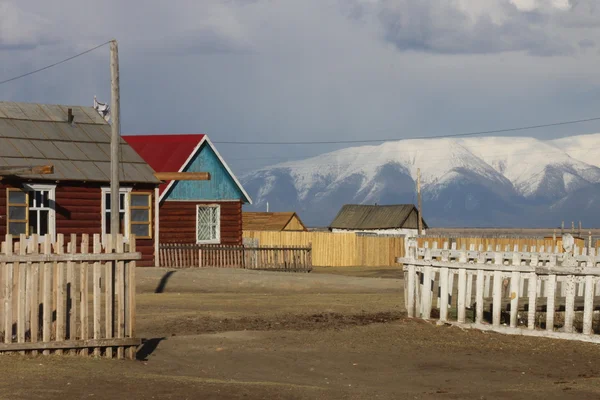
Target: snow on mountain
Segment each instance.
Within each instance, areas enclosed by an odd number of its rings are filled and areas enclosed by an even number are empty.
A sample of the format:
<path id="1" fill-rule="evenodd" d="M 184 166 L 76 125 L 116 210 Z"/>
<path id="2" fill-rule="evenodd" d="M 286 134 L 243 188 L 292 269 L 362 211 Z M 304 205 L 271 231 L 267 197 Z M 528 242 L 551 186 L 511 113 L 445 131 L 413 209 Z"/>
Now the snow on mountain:
<path id="1" fill-rule="evenodd" d="M 257 170 L 241 177 L 255 201 L 255 208 L 262 209 L 267 200 L 276 209 L 300 211 L 309 223 L 323 225 L 328 224 L 342 204 L 349 203 L 383 204 L 407 202 L 414 202 L 414 188 L 418 167 L 421 171 L 425 208 L 429 208 L 430 220 L 439 225 L 468 223 L 493 225 L 497 219 L 502 224 L 522 222 L 521 212 L 526 214 L 531 224 L 544 223 L 550 216 L 544 210 L 560 209 L 563 214 L 569 206 L 558 202 L 565 197 L 591 187 L 600 189 L 600 160 L 593 159 L 593 151 L 600 143 L 600 134 L 545 141 L 531 138 L 498 137 L 419 139 L 384 143 L 380 145 L 348 148 L 299 161 L 283 163 Z"/>

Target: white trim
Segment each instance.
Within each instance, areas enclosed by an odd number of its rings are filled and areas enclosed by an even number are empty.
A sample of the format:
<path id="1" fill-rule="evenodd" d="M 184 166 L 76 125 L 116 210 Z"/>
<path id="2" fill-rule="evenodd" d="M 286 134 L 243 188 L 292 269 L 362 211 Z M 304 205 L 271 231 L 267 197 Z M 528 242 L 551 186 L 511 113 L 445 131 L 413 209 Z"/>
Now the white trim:
<path id="1" fill-rule="evenodd" d="M 214 146 L 206 134 L 205 134 L 198 144 L 194 149 L 188 158 L 178 171 L 182 173 L 199 151 L 202 145 L 205 141 L 209 145 L 216 155 L 242 193 L 246 198 L 248 200 L 248 204 L 253 205 L 252 200 L 241 184 L 231 170 L 220 154 Z M 161 202 L 164 198 L 165 194 L 168 193 L 171 188 L 176 181 L 171 180 L 165 189 L 162 193 L 160 197 Z"/>
<path id="2" fill-rule="evenodd" d="M 125 199 L 124 210 L 125 214 L 124 218 L 125 222 L 123 236 L 126 240 L 129 236 L 130 224 L 130 209 L 129 198 L 128 194 L 132 192 L 132 187 L 119 187 L 119 194 L 125 193 Z M 104 243 L 105 238 L 106 234 L 106 222 L 105 218 L 106 210 L 106 205 L 105 200 L 106 194 L 110 194 L 110 187 L 101 187 L 101 230 L 102 242 Z M 120 203 L 119 206 L 120 209 Z"/>
<path id="3" fill-rule="evenodd" d="M 35 191 L 48 191 L 48 200 L 52 203 L 48 209 L 48 230 L 51 237 L 52 241 L 56 241 L 56 195 L 55 191 L 57 185 L 45 184 L 23 184 L 23 190 L 28 192 Z M 28 222 L 29 220 L 29 216 L 27 216 Z M 28 211 L 30 208 L 28 204 Z M 46 235 L 41 235 L 42 237 Z"/>
<path id="4" fill-rule="evenodd" d="M 221 208 L 219 204 L 197 204 L 196 207 L 196 244 L 221 244 L 221 224 L 220 226 L 221 218 Z M 216 208 L 218 211 L 217 226 L 216 233 L 217 237 L 215 239 L 199 241 L 198 238 L 198 211 L 200 207 L 205 208 Z"/>
<path id="5" fill-rule="evenodd" d="M 155 262 L 155 266 L 158 267 L 160 266 L 160 261 L 159 232 L 159 189 L 157 186 L 154 190 L 154 225 L 155 223 L 154 230 L 155 230 L 154 235 L 154 242 L 155 250 L 154 248 L 155 256 L 154 254 Z"/>

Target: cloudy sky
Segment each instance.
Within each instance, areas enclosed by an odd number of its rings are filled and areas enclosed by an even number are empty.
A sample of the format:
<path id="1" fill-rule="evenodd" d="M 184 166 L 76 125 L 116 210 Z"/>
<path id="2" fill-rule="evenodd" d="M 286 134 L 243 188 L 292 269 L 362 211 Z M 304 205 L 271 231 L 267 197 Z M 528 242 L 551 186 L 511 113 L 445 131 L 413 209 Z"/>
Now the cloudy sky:
<path id="1" fill-rule="evenodd" d="M 121 69 L 122 133 L 208 133 L 214 141 L 349 140 L 379 138 L 404 138 L 506 128 L 600 116 L 600 3 L 596 0 L 170 0 L 103 0 L 0 0 L 0 81 L 62 59 L 116 37 L 119 43 Z M 45 72 L 0 86 L 2 100 L 91 105 L 95 94 L 101 102 L 110 100 L 109 53 L 106 47 Z M 257 166 L 325 152 L 341 146 L 246 146 L 218 144 L 220 150 L 238 174 Z M 549 138 L 600 131 L 600 122 L 518 133 Z"/>

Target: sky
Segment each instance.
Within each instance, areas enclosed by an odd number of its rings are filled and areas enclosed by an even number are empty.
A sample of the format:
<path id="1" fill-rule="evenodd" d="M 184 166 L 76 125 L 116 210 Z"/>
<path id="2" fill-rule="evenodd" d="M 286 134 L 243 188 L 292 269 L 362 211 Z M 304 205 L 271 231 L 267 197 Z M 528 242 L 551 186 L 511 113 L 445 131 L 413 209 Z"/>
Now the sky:
<path id="1" fill-rule="evenodd" d="M 600 4 L 595 0 L 175 0 L 108 0 L 100 1 L 77 0 L 0 0 L 0 81 L 61 60 L 112 39 L 118 39 L 120 59 L 122 134 L 180 133 L 207 133 L 237 175 L 261 166 L 324 153 L 347 145 L 298 145 L 290 146 L 217 144 L 222 141 L 328 141 L 416 137 L 518 127 L 600 116 Z M 0 100 L 83 105 L 92 105 L 95 94 L 100 102 L 110 102 L 109 48 L 104 47 L 57 67 L 0 86 Z M 600 131 L 599 121 L 514 133 L 539 138 L 553 138 Z"/>

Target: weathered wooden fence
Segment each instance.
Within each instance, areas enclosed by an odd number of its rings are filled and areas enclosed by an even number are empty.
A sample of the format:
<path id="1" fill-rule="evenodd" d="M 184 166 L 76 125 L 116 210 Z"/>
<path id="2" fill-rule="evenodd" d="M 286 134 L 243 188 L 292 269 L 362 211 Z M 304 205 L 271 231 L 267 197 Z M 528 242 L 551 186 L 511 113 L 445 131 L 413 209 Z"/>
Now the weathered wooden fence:
<path id="1" fill-rule="evenodd" d="M 234 268 L 298 272 L 310 272 L 312 268 L 312 246 L 288 246 L 284 247 L 262 246 L 257 247 L 239 246 L 183 244 L 161 244 L 160 249 L 160 267 L 178 268 L 201 267 Z"/>
<path id="2" fill-rule="evenodd" d="M 120 234 L 114 248 L 111 240 L 108 236 L 103 247 L 99 235 L 94 235 L 91 244 L 88 235 L 82 235 L 79 240 L 72 234 L 65 253 L 64 236 L 59 234 L 55 243 L 51 243 L 49 234 L 45 236 L 43 243 L 39 243 L 36 235 L 27 238 L 22 234 L 16 241 L 11 235 L 7 235 L 1 245 L 0 264 L 0 352 L 18 351 L 24 354 L 79 354 L 134 359 L 140 340 L 135 338 L 135 260 L 141 259 L 141 254 L 135 251 L 135 237 L 126 244 Z"/>
<path id="3" fill-rule="evenodd" d="M 313 265 L 323 267 L 363 266 L 368 267 L 395 266 L 395 258 L 404 254 L 404 236 L 363 236 L 352 233 L 310 232 L 249 231 L 243 231 L 244 239 L 256 239 L 261 246 L 284 247 L 293 246 L 312 247 L 312 253 Z"/>
<path id="4" fill-rule="evenodd" d="M 506 249 L 488 247 L 486 252 L 482 245 L 476 252 L 473 245 L 468 252 L 464 246 L 460 251 L 454 243 L 449 250 L 447 242 L 441 250 L 434 242 L 434 247 L 417 248 L 414 240 L 406 257 L 397 258 L 404 265 L 405 277 L 405 300 L 409 317 L 436 318 L 441 323 L 457 324 L 463 327 L 514 334 L 570 339 L 600 343 L 600 324 L 598 312 L 600 308 L 600 267 L 600 258 L 594 249 L 579 248 L 575 246 L 565 246 L 564 253 L 558 253 L 556 248 L 521 248 Z"/>

